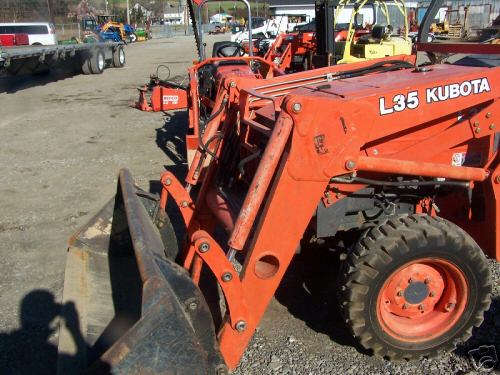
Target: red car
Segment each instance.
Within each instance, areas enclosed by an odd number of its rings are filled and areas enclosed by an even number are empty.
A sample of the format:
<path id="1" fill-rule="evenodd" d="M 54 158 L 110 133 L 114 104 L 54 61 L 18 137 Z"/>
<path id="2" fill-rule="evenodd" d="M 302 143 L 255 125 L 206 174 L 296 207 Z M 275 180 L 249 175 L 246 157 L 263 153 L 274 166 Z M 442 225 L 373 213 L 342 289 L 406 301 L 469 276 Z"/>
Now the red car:
<path id="1" fill-rule="evenodd" d="M 28 34 L 17 33 L 15 34 L 0 34 L 0 46 L 4 46 L 5 47 L 12 46 L 29 45 L 29 39 Z"/>

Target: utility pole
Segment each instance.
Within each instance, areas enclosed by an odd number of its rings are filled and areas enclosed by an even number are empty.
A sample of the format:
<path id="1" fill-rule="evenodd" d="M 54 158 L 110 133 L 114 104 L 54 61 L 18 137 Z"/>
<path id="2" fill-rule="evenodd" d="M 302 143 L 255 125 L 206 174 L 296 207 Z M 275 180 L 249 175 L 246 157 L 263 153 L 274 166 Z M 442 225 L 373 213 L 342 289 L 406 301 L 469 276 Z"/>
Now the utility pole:
<path id="1" fill-rule="evenodd" d="M 129 4 L 129 0 L 126 0 L 126 10 L 127 16 L 126 14 L 127 24 L 131 25 L 130 24 L 130 13 Z"/>

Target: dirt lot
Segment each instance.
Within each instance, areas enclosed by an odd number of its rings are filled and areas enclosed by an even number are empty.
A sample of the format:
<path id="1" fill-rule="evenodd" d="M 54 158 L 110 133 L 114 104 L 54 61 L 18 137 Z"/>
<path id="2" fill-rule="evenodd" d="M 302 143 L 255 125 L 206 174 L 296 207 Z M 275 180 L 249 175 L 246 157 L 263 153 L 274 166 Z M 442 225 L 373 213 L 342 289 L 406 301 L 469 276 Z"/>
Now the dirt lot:
<path id="1" fill-rule="evenodd" d="M 157 113 L 144 113 L 126 106 L 137 96 L 136 87 L 146 82 L 158 64 L 167 64 L 174 75 L 182 75 L 195 57 L 194 43 L 192 37 L 178 37 L 127 46 L 127 67 L 106 70 L 102 76 L 71 76 L 61 72 L 42 77 L 0 80 L 0 303 L 2 310 L 0 330 L 0 374 L 52 374 L 55 370 L 58 304 L 62 294 L 67 239 L 76 228 L 86 222 L 114 193 L 118 168 L 126 166 L 131 170 L 138 184 L 146 190 L 165 168 L 183 168 L 182 121 L 186 118 L 181 113 L 174 124 L 168 124 L 170 117 Z M 319 270 L 311 268 L 311 260 L 301 255 L 292 265 L 298 276 L 289 274 L 265 317 L 238 370 L 239 374 L 398 373 L 464 373 L 474 370 L 466 355 L 466 349 L 482 344 L 499 342 L 499 266 L 491 262 L 495 288 L 494 302 L 483 328 L 476 330 L 473 338 L 454 353 L 437 359 L 407 364 L 394 364 L 369 356 L 353 344 L 334 309 L 327 292 L 323 290 L 316 294 L 304 288 L 303 277 L 312 279 L 320 287 L 325 280 L 316 278 L 319 273 L 328 274 L 328 269 Z"/>

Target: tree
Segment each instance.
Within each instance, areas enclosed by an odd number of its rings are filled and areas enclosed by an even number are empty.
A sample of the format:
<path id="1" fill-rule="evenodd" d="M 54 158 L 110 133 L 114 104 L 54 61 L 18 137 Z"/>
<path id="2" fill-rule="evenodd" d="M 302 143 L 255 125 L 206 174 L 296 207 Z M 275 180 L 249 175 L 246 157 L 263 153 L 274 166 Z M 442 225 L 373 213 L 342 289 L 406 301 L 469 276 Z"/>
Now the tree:
<path id="1" fill-rule="evenodd" d="M 139 4 L 137 11 L 137 21 L 136 21 L 138 24 L 143 23 L 144 19 L 144 15 L 142 9 L 142 8 Z"/>
<path id="2" fill-rule="evenodd" d="M 131 11 L 130 18 L 132 22 L 132 23 L 136 23 L 137 21 L 137 14 L 136 9 L 134 6 Z"/>

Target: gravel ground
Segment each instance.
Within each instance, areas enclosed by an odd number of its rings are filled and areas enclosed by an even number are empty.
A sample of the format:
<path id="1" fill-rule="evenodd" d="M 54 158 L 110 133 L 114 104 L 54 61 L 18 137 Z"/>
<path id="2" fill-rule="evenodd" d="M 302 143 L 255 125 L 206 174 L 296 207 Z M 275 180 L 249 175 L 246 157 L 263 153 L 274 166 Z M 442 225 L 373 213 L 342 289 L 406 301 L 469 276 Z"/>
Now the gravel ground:
<path id="1" fill-rule="evenodd" d="M 131 169 L 139 185 L 146 189 L 151 186 L 165 168 L 180 170 L 184 169 L 182 134 L 185 115 L 180 112 L 171 117 L 158 113 L 142 113 L 126 106 L 136 97 L 136 87 L 145 83 L 158 64 L 169 64 L 173 76 L 183 74 L 195 56 L 193 39 L 180 37 L 166 40 L 155 40 L 127 47 L 127 68 L 107 70 L 102 76 L 74 76 L 58 73 L 48 77 L 0 80 L 0 303 L 2 314 L 0 321 L 0 374 L 53 374 L 55 370 L 58 314 L 63 282 L 66 242 L 72 232 L 87 221 L 114 193 L 117 169 L 126 166 Z M 356 345 L 348 333 L 335 307 L 332 274 L 327 261 L 313 262 L 314 258 L 305 253 L 296 257 L 241 362 L 236 374 L 448 374 L 472 373 L 474 369 L 467 356 L 467 351 L 480 345 L 500 342 L 500 266 L 491 260 L 494 288 L 492 305 L 481 328 L 474 331 L 474 336 L 452 353 L 437 359 L 411 363 L 391 363 L 371 356 Z M 208 42 L 225 38 L 218 36 L 207 38 Z"/>
<path id="2" fill-rule="evenodd" d="M 473 331 L 473 336 L 454 351 L 435 359 L 425 359 L 414 362 L 391 362 L 372 356 L 354 343 L 334 306 L 334 301 L 329 302 L 323 291 L 316 294 L 305 284 L 301 285 L 289 271 L 284 282 L 272 303 L 242 360 L 235 374 L 241 375 L 248 374 L 381 374 L 466 374 L 485 373 L 476 371 L 467 354 L 469 350 L 484 345 L 492 344 L 496 346 L 496 352 L 500 354 L 500 270 L 496 261 L 490 260 L 490 269 L 492 273 L 493 291 L 493 301 L 481 327 Z M 292 269 L 303 269 L 304 265 L 310 265 L 307 260 L 295 259 Z M 295 288 L 296 295 L 290 295 L 289 287 Z M 324 281 L 316 279 L 312 282 Z"/>

